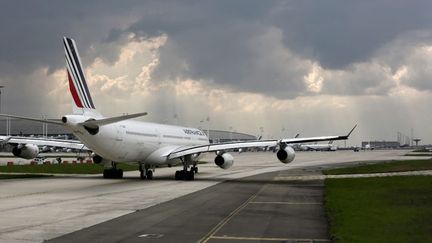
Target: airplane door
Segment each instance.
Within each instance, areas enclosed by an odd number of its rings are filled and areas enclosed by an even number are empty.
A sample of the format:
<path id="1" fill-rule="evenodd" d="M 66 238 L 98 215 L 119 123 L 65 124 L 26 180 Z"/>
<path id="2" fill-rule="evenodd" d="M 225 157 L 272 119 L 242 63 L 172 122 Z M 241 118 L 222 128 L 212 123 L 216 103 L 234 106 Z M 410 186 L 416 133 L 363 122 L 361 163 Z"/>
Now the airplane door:
<path id="1" fill-rule="evenodd" d="M 157 136 L 156 139 L 157 139 L 156 144 L 157 147 L 160 147 L 162 142 L 161 137 L 162 136 L 160 132 L 157 128 L 155 128 L 155 132 Z"/>
<path id="2" fill-rule="evenodd" d="M 120 126 L 116 126 L 117 130 L 116 139 L 117 142 L 123 142 L 123 140 L 125 132 L 125 126 L 123 125 L 118 125 Z"/>
<path id="3" fill-rule="evenodd" d="M 126 144 L 124 143 L 125 131 L 126 130 L 124 125 L 118 125 L 120 126 L 116 126 L 117 130 L 116 139 L 116 146 L 119 148 L 121 148 L 120 151 L 125 151 L 119 156 L 125 159 L 128 154 L 128 152 L 126 148 L 125 150 Z"/>

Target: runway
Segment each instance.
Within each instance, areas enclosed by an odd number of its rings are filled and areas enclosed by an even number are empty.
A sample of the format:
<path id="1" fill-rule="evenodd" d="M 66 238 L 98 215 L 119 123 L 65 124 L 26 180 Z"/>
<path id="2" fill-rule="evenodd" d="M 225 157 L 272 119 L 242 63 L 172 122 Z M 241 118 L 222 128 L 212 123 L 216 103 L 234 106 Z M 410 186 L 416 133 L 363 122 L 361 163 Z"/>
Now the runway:
<path id="1" fill-rule="evenodd" d="M 195 181 L 174 181 L 173 176 L 176 169 L 172 168 L 156 169 L 155 179 L 151 181 L 141 181 L 137 172 L 126 172 L 124 180 L 110 180 L 102 179 L 100 175 L 93 176 L 70 176 L 38 179 L 18 179 L 1 181 L 0 188 L 0 204 L 2 208 L 0 215 L 0 242 L 40 242 L 93 226 L 115 218 L 136 212 L 144 212 L 151 207 L 208 188 L 224 181 L 273 172 L 287 173 L 291 170 L 301 171 L 310 169 L 314 167 L 319 168 L 332 166 L 346 162 L 355 163 L 361 161 L 399 159 L 412 159 L 413 157 L 402 156 L 406 151 L 389 150 L 391 151 L 372 151 L 355 153 L 351 151 L 325 152 L 313 152 L 297 153 L 296 159 L 293 163 L 286 165 L 279 162 L 274 154 L 270 152 L 253 152 L 238 154 L 233 154 L 235 158 L 235 165 L 230 170 L 223 170 L 212 164 L 213 156 L 209 156 L 203 159 L 211 163 L 201 165 Z M 208 225 L 215 223 L 210 218 L 202 217 L 201 225 L 208 221 Z M 209 202 L 217 196 L 209 193 L 208 198 L 204 198 L 205 202 Z M 269 181 L 274 174 L 263 175 L 263 181 Z M 185 204 L 174 204 L 173 211 Z M 166 217 L 173 217 L 168 209 Z M 277 195 L 277 190 L 273 193 L 271 188 L 269 193 Z M 250 190 L 260 190 L 260 188 L 251 188 Z M 245 198 L 238 198 L 240 202 Z"/>

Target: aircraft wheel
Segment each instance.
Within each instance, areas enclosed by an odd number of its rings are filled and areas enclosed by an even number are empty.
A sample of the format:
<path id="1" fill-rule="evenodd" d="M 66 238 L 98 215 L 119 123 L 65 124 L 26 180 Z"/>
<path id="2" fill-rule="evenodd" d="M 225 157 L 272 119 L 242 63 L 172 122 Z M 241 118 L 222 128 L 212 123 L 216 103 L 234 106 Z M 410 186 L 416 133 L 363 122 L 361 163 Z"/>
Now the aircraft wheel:
<path id="1" fill-rule="evenodd" d="M 189 180 L 194 180 L 194 171 L 185 171 L 185 180 L 191 181 Z"/>
<path id="2" fill-rule="evenodd" d="M 147 170 L 146 175 L 147 179 L 151 180 L 152 178 L 153 180 L 153 171 L 151 170 Z"/>
<path id="3" fill-rule="evenodd" d="M 103 177 L 106 178 L 110 178 L 109 175 L 109 170 L 105 169 L 103 172 Z"/>
<path id="4" fill-rule="evenodd" d="M 176 171 L 175 174 L 175 180 L 182 180 L 182 173 L 181 172 L 183 171 Z"/>
<path id="5" fill-rule="evenodd" d="M 140 179 L 144 180 L 145 178 L 146 180 L 146 175 L 145 175 L 143 170 L 141 170 L 140 173 Z"/>
<path id="6" fill-rule="evenodd" d="M 115 170 L 115 172 L 116 178 L 121 179 L 123 178 L 123 170 L 121 169 L 117 169 L 119 170 Z"/>
<path id="7" fill-rule="evenodd" d="M 115 169 L 105 169 L 103 172 L 103 177 L 109 179 L 116 178 L 120 178 L 118 177 L 119 175 L 119 171 Z"/>

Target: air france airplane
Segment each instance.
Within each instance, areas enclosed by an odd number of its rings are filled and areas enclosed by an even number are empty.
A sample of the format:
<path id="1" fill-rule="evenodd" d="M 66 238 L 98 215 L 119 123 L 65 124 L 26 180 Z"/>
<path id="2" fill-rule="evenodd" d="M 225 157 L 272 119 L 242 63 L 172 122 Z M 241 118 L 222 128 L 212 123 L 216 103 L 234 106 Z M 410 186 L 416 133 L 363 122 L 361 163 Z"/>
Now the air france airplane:
<path id="1" fill-rule="evenodd" d="M 81 141 L 84 146 L 93 152 L 93 163 L 104 165 L 105 169 L 103 174 L 105 178 L 123 178 L 123 170 L 115 168 L 118 162 L 139 164 L 140 179 L 152 179 L 154 168 L 161 165 L 172 165 L 181 162 L 184 168 L 175 172 L 175 180 L 194 180 L 194 174 L 198 172 L 197 163 L 200 154 L 210 152 L 216 152 L 214 163 L 222 169 L 229 169 L 234 163 L 233 156 L 225 151 L 232 149 L 238 149 L 252 147 L 278 147 L 277 156 L 278 160 L 286 164 L 292 162 L 296 155 L 290 144 L 321 141 L 342 140 L 347 139 L 355 127 L 345 136 L 328 136 L 304 138 L 291 138 L 276 140 L 264 140 L 210 144 L 208 138 L 205 133 L 198 129 L 194 128 L 136 121 L 131 119 L 147 115 L 147 112 L 107 118 L 101 115 L 96 109 L 88 87 L 78 51 L 74 39 L 64 37 L 63 41 L 67 70 L 68 83 L 73 102 L 73 114 L 62 116 L 61 121 L 44 120 L 12 115 L 0 114 L 2 116 L 63 125 L 75 135 Z M 31 147 L 31 144 L 26 144 L 26 140 L 19 140 L 15 139 L 14 143 L 20 148 Z"/>

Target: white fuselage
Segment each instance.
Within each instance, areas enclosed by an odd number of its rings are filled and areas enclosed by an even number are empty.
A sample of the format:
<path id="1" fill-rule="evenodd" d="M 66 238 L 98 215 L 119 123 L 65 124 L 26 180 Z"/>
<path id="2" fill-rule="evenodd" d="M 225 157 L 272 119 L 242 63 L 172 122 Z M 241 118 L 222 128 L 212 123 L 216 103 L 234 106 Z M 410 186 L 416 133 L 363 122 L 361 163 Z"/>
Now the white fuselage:
<path id="1" fill-rule="evenodd" d="M 96 135 L 91 135 L 81 126 L 68 126 L 71 131 L 89 148 L 96 154 L 107 160 L 118 162 L 122 162 L 143 163 L 156 165 L 169 163 L 173 162 L 167 160 L 167 155 L 171 152 L 178 148 L 209 144 L 209 140 L 205 133 L 198 129 L 168 125 L 142 122 L 130 120 L 128 120 L 102 126 L 100 126 L 99 131 Z"/>

